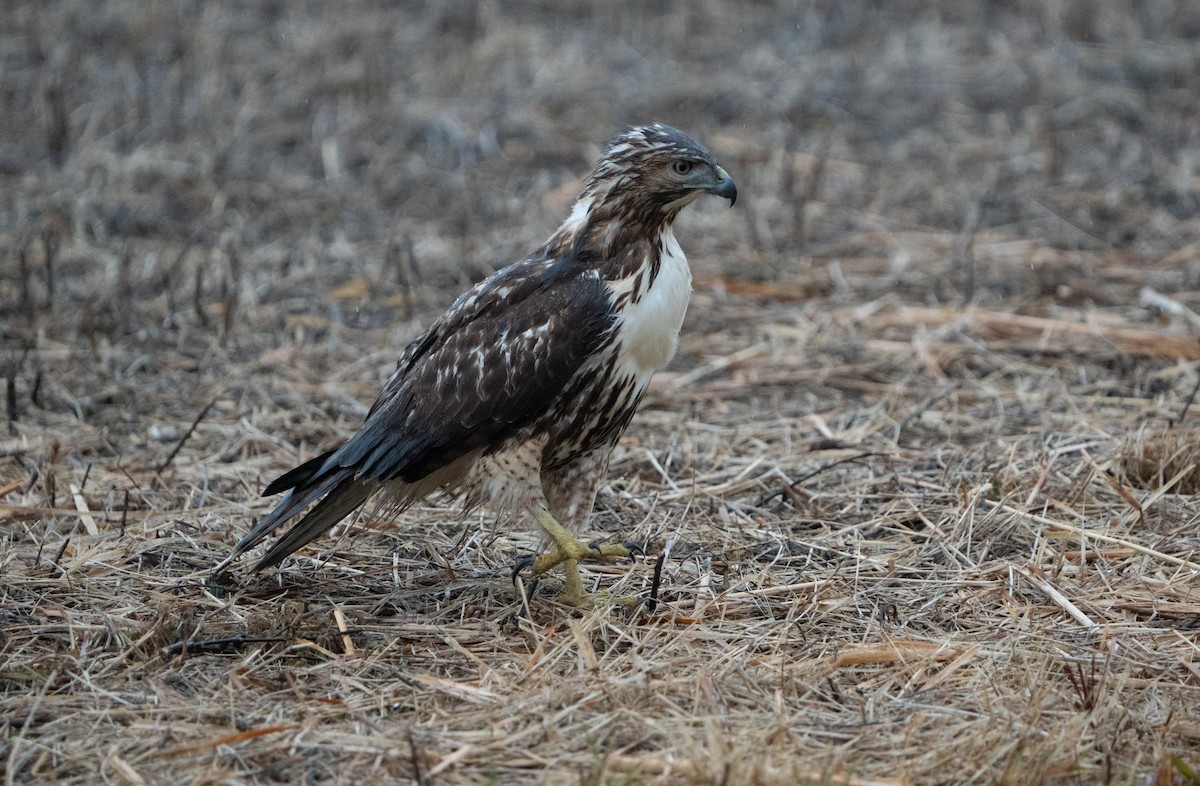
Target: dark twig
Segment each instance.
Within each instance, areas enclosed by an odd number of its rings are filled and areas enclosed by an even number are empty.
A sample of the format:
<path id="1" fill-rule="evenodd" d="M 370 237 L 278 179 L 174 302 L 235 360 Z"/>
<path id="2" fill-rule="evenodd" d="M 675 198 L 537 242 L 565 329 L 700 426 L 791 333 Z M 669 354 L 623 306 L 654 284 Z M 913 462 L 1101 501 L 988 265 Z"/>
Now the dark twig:
<path id="1" fill-rule="evenodd" d="M 124 490 L 124 495 L 121 514 L 120 528 L 119 533 L 121 537 L 124 537 L 127 523 L 127 519 L 129 508 L 129 499 L 130 493 L 128 488 Z"/>
<path id="2" fill-rule="evenodd" d="M 864 452 L 834 460 L 806 474 L 786 485 L 783 490 L 773 492 L 759 500 L 756 506 L 760 507 L 778 497 L 788 496 L 795 500 L 794 494 L 802 484 L 816 476 L 842 464 L 850 463 L 872 457 L 888 455 L 880 452 Z"/>
<path id="3" fill-rule="evenodd" d="M 229 652 L 247 645 L 265 643 L 276 643 L 290 641 L 290 637 L 258 637 L 237 636 L 233 637 L 203 640 L 182 640 L 165 647 L 163 651 L 165 655 L 209 654 Z"/>
<path id="4" fill-rule="evenodd" d="M 55 265 L 59 244 L 55 235 L 51 230 L 47 229 L 42 232 L 46 287 L 46 305 L 49 311 L 53 314 L 57 282 Z"/>
<path id="5" fill-rule="evenodd" d="M 70 542 L 71 538 L 68 535 L 63 541 L 60 547 L 56 553 L 52 562 L 53 567 L 58 570 L 61 570 L 58 564 Z"/>
<path id="6" fill-rule="evenodd" d="M 928 397 L 911 410 L 897 425 L 895 429 L 895 440 L 898 444 L 901 433 L 908 425 L 930 408 L 959 389 L 959 385 L 953 381 L 945 384 L 942 389 Z"/>
<path id="7" fill-rule="evenodd" d="M 201 264 L 196 267 L 195 272 L 192 299 L 193 310 L 197 317 L 202 328 L 207 328 L 209 324 L 208 317 L 204 309 L 203 302 L 203 284 L 205 267 Z"/>
<path id="8" fill-rule="evenodd" d="M 842 464 L 856 461 L 867 458 L 886 455 L 880 452 L 864 452 L 853 456 L 850 456 L 835 460 L 813 471 L 802 476 L 789 485 L 793 488 L 834 467 Z"/>
<path id="9" fill-rule="evenodd" d="M 659 555 L 655 563 L 650 594 L 647 603 L 647 607 L 650 612 L 654 612 L 656 610 L 658 603 L 659 592 L 661 584 L 661 577 L 666 555 L 664 553 Z"/>
<path id="10" fill-rule="evenodd" d="M 1194 401 L 1200 389 L 1200 375 L 1198 375 L 1196 383 L 1185 400 L 1181 411 L 1177 418 L 1170 419 L 1167 424 L 1172 428 L 1182 423 L 1190 407 Z"/>
<path id="11" fill-rule="evenodd" d="M 223 282 L 222 315 L 222 322 L 220 328 L 220 339 L 223 345 L 229 338 L 233 330 L 237 309 L 240 299 L 241 275 L 241 259 L 235 245 L 231 242 L 227 250 L 228 272 L 228 279 Z"/>
<path id="12" fill-rule="evenodd" d="M 28 243 L 24 243 L 17 252 L 18 274 L 21 284 L 21 295 L 20 302 L 23 306 L 24 316 L 26 320 L 27 326 L 32 326 L 35 318 L 35 306 L 32 285 L 32 274 L 29 262 L 29 250 Z"/>
<path id="13" fill-rule="evenodd" d="M 6 378 L 6 406 L 7 418 L 10 423 L 15 423 L 18 419 L 18 413 L 16 397 L 15 375 L 8 375 Z"/>
<path id="14" fill-rule="evenodd" d="M 36 463 L 29 459 L 23 454 L 13 454 L 26 468 L 29 472 L 29 477 L 21 489 L 22 494 L 27 494 L 34 486 L 37 482 L 40 476 L 40 472 Z"/>
<path id="15" fill-rule="evenodd" d="M 963 292 L 961 304 L 964 308 L 975 300 L 977 281 L 977 268 L 974 251 L 975 237 L 982 223 L 985 214 L 987 203 L 998 181 L 998 173 L 994 168 L 988 172 L 982 189 L 968 205 L 963 227 L 958 236 L 955 260 L 963 275 Z"/>
<path id="16" fill-rule="evenodd" d="M 131 279 L 131 272 L 133 261 L 131 252 L 127 246 L 121 252 L 118 265 L 117 289 L 119 301 L 128 305 L 120 310 L 120 321 L 122 334 L 127 335 L 133 333 L 133 310 L 131 306 L 134 302 Z"/>
<path id="17" fill-rule="evenodd" d="M 189 428 L 182 436 L 167 457 L 156 471 L 156 475 L 161 475 L 164 470 L 170 465 L 184 444 L 190 437 L 201 421 L 216 402 L 216 398 L 212 398 L 204 407 L 196 417 Z"/>

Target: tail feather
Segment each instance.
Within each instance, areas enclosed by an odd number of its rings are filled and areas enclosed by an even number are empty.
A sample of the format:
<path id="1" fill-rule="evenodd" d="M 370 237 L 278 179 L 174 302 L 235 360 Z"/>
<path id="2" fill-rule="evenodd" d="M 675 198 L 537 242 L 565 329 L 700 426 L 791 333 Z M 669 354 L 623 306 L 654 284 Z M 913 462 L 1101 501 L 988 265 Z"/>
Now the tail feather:
<path id="1" fill-rule="evenodd" d="M 294 468 L 272 481 L 262 492 L 262 496 L 271 496 L 309 483 L 324 470 L 328 459 L 339 449 L 335 448 L 313 458 Z"/>
<path id="2" fill-rule="evenodd" d="M 354 480 L 352 470 L 344 469 L 330 473 L 323 477 L 317 476 L 325 457 L 319 457 L 288 473 L 271 485 L 287 482 L 291 490 L 268 515 L 256 522 L 236 546 L 223 566 L 250 550 L 319 499 L 319 503 L 281 538 L 255 566 L 254 571 L 277 564 L 289 554 L 305 545 L 327 530 L 368 499 L 379 486 L 375 482 Z"/>
<path id="3" fill-rule="evenodd" d="M 338 481 L 318 504 L 276 541 L 254 567 L 255 571 L 276 565 L 290 554 L 304 546 L 331 528 L 347 515 L 367 501 L 378 488 L 377 484 L 344 478 Z M 278 518 L 262 536 L 275 529 L 294 513 L 294 509 L 287 515 Z M 290 498 L 280 503 L 278 510 L 289 503 Z M 274 511 L 268 518 L 277 518 Z"/>
<path id="4" fill-rule="evenodd" d="M 337 452 L 336 448 L 309 460 L 278 477 L 264 489 L 263 496 L 271 496 L 285 491 L 289 492 L 268 515 L 257 521 L 235 547 L 231 554 L 219 567 L 223 567 L 253 548 L 317 500 L 326 497 L 267 552 L 255 567 L 256 571 L 275 564 L 331 527 L 371 495 L 378 484 L 354 480 L 352 471 L 336 465 L 330 467 L 330 458 Z"/>
<path id="5" fill-rule="evenodd" d="M 340 478 L 335 476 L 327 478 L 322 482 L 306 489 L 294 489 L 282 499 L 270 513 L 256 522 L 234 548 L 229 560 L 235 559 L 253 548 L 283 524 L 297 515 L 306 507 L 336 486 Z"/>

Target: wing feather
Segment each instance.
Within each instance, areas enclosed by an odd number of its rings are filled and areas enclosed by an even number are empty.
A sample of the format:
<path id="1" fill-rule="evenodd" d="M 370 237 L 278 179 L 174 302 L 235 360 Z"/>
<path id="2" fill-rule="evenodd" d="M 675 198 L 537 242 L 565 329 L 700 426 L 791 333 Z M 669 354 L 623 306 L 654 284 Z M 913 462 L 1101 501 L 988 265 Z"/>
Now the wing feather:
<path id="1" fill-rule="evenodd" d="M 474 310 L 469 319 L 448 319 L 454 326 L 393 376 L 358 433 L 333 458 L 340 467 L 353 468 L 357 479 L 416 481 L 468 452 L 496 447 L 544 414 L 586 360 L 610 339 L 614 320 L 607 288 L 593 276 L 571 276 L 546 284 L 515 280 L 505 296 Z"/>

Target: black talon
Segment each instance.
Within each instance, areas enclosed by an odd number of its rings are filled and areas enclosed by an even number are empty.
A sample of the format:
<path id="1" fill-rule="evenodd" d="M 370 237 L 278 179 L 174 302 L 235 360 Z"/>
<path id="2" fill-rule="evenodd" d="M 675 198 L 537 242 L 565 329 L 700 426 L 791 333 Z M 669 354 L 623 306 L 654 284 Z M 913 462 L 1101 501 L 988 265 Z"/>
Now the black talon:
<path id="1" fill-rule="evenodd" d="M 540 577 L 534 576 L 528 588 L 523 588 L 524 590 L 522 597 L 523 602 L 515 613 L 514 618 L 519 619 L 523 617 L 539 585 Z"/>
<path id="2" fill-rule="evenodd" d="M 589 549 L 595 554 L 594 559 L 599 560 L 603 558 L 602 545 L 601 541 L 595 540 L 597 541 L 592 541 L 587 544 Z"/>
<path id="3" fill-rule="evenodd" d="M 630 553 L 631 563 L 633 560 L 633 556 L 638 555 L 645 556 L 646 554 L 645 548 L 640 544 L 630 540 L 625 540 L 622 544 Z"/>
<path id="4" fill-rule="evenodd" d="M 519 556 L 515 562 L 512 571 L 511 577 L 513 585 L 515 586 L 520 573 L 533 565 L 536 559 L 536 555 L 530 554 Z M 536 576 L 535 581 L 536 584 Z"/>

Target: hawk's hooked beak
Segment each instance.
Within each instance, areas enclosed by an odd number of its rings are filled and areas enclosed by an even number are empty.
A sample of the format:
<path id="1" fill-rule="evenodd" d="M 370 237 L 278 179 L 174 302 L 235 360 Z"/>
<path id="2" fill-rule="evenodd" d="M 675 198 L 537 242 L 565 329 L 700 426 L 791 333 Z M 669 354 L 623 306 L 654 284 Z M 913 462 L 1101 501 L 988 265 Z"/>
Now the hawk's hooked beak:
<path id="1" fill-rule="evenodd" d="M 707 189 L 709 193 L 729 200 L 731 208 L 736 203 L 737 193 L 737 188 L 735 183 L 723 168 L 718 166 L 716 169 L 717 180 L 712 186 Z"/>

